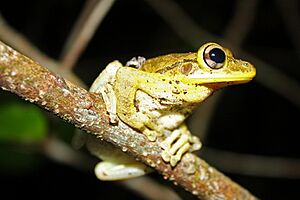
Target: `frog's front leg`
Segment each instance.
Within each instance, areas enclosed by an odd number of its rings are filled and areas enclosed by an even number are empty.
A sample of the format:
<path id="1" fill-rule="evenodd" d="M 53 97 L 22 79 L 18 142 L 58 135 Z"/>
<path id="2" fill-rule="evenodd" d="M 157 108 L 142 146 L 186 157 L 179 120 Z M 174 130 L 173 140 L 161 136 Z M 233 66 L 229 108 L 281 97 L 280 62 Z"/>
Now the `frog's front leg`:
<path id="1" fill-rule="evenodd" d="M 117 72 L 114 90 L 117 98 L 117 113 L 119 118 L 124 122 L 133 128 L 134 128 L 145 134 L 150 141 L 155 141 L 159 133 L 153 130 L 148 125 L 151 121 L 150 116 L 139 111 L 137 106 L 136 108 L 136 95 L 139 90 L 143 91 L 143 87 L 147 87 L 147 83 L 144 84 L 140 82 L 153 82 L 153 80 L 150 80 L 147 73 L 144 73 L 136 69 L 128 67 L 123 67 Z"/>
<path id="2" fill-rule="evenodd" d="M 123 67 L 117 72 L 114 90 L 117 98 L 117 114 L 125 123 L 138 130 L 147 136 L 150 141 L 155 141 L 157 136 L 161 136 L 163 133 L 154 121 L 153 117 L 146 113 L 140 111 L 137 105 L 138 101 L 144 101 L 144 99 L 136 99 L 136 95 L 138 91 L 141 91 L 152 97 L 152 102 L 149 102 L 149 104 L 156 104 L 155 101 L 167 100 L 173 104 L 180 104 L 181 100 L 176 92 L 172 92 L 175 88 L 174 84 L 170 84 L 170 81 L 167 80 L 168 77 L 159 74 L 153 73 L 149 73 L 132 68 L 128 67 Z"/>
<path id="3" fill-rule="evenodd" d="M 107 66 L 100 74 L 93 83 L 89 90 L 90 92 L 99 93 L 102 95 L 104 102 L 106 106 L 106 109 L 109 115 L 111 124 L 112 123 L 117 123 L 118 120 L 116 108 L 116 98 L 114 90 L 114 84 L 117 71 L 124 66 L 118 61 L 114 61 L 110 63 Z"/>
<path id="4" fill-rule="evenodd" d="M 176 166 L 177 162 L 181 160 L 182 155 L 188 151 L 193 152 L 191 151 L 199 150 L 201 147 L 201 143 L 197 136 L 192 136 L 185 124 L 182 124 L 181 126 L 173 131 L 170 136 L 167 137 L 161 144 L 162 150 L 163 148 L 162 156 L 163 160 L 167 162 L 170 162 L 171 166 Z"/>

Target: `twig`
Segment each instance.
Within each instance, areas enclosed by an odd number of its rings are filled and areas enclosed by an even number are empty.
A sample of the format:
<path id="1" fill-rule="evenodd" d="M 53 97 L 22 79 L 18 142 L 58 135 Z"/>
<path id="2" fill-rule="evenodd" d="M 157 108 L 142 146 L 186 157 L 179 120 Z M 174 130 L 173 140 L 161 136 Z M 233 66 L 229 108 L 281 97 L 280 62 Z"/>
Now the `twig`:
<path id="1" fill-rule="evenodd" d="M 214 149 L 205 147 L 201 151 L 201 156 L 216 166 L 218 166 L 222 171 L 230 173 L 234 173 L 246 175 L 263 177 L 280 178 L 299 179 L 300 175 L 300 160 L 298 159 L 264 156 L 238 153 L 221 150 Z"/>
<path id="2" fill-rule="evenodd" d="M 189 117 L 189 127 L 191 131 L 193 134 L 198 136 L 201 140 L 201 142 L 205 144 L 206 135 L 207 135 L 209 127 L 209 125 L 213 116 L 215 112 L 214 112 L 217 107 L 219 100 L 221 100 L 223 92 L 221 89 L 220 91 L 216 91 L 209 99 L 209 101 L 206 101 L 200 104 L 202 105 L 194 111 L 192 116 Z"/>
<path id="3" fill-rule="evenodd" d="M 156 12 L 174 31 L 176 33 L 189 44 L 197 49 L 201 44 L 212 41 L 219 41 L 218 37 L 212 35 L 208 32 L 200 27 L 198 25 L 177 3 L 171 0 L 145 0 Z"/>
<path id="4" fill-rule="evenodd" d="M 47 66 L 52 70 L 52 66 L 56 66 L 58 64 L 52 59 L 51 59 L 45 55 L 36 47 L 27 40 L 23 35 L 19 33 L 10 26 L 0 14 L 0 39 L 8 43 L 12 46 L 20 51 L 24 54 L 35 59 L 38 62 Z"/>
<path id="5" fill-rule="evenodd" d="M 90 0 L 86 2 L 85 7 L 77 21 L 64 47 L 61 58 L 61 64 L 62 68 L 66 70 L 70 70 L 86 47 L 94 34 L 97 28 L 104 18 L 108 12 L 115 1 L 116 0 Z"/>
<path id="6" fill-rule="evenodd" d="M 256 7 L 258 0 L 238 0 L 240 1 L 236 1 L 236 5 L 235 12 L 232 18 L 226 28 L 224 35 L 225 40 L 227 41 L 234 46 L 239 47 L 240 47 L 252 26 L 254 20 Z"/>
<path id="7" fill-rule="evenodd" d="M 282 0 L 276 0 L 275 3 L 277 3 L 277 7 L 278 7 L 283 19 L 289 35 L 295 48 L 296 48 L 298 61 L 300 61 L 300 37 L 299 39 L 300 31 L 300 25 L 299 18 L 300 20 L 299 5 L 299 1 L 297 0 L 288 0 L 290 1 Z"/>
<path id="8" fill-rule="evenodd" d="M 58 62 L 57 62 L 53 59 L 52 59 L 43 53 L 29 41 L 27 40 L 25 36 L 18 32 L 5 21 L 5 20 L 0 13 L 0 39 L 4 41 L 24 54 L 32 58 L 42 65 L 46 66 L 51 70 L 62 75 L 73 82 L 81 86 L 81 87 L 85 87 L 85 84 L 75 75 L 70 71 L 62 70 L 62 69 L 58 67 Z"/>
<path id="9" fill-rule="evenodd" d="M 69 165 L 80 170 L 91 170 L 93 165 L 94 164 L 95 164 L 91 158 L 91 156 L 87 156 L 87 154 L 83 154 L 68 145 L 55 137 L 56 136 L 49 135 L 45 140 L 42 146 L 41 150 L 43 154 L 55 161 L 67 165 Z"/>
<path id="10" fill-rule="evenodd" d="M 221 41 L 221 39 L 215 36 L 200 28 L 194 20 L 180 7 L 173 1 L 169 0 L 159 1 L 161 0 L 145 0 L 168 24 L 175 32 L 193 47 L 198 48 L 200 43 L 206 42 L 211 40 L 216 41 Z M 286 75 L 282 72 L 278 70 L 274 67 L 259 59 L 241 50 L 235 51 L 238 47 L 232 46 L 233 51 L 237 54 L 248 59 L 250 61 L 254 63 L 258 71 L 257 75 L 255 79 L 263 85 L 273 91 L 281 95 L 289 101 L 300 108 L 300 86 L 297 81 Z M 222 43 L 226 46 L 230 46 L 229 42 L 223 41 Z"/>
<path id="11" fill-rule="evenodd" d="M 109 142 L 151 167 L 163 175 L 165 179 L 171 180 L 176 184 L 180 185 L 201 199 L 216 199 L 220 198 L 227 199 L 256 199 L 249 192 L 197 157 L 193 154 L 188 153 L 184 155 L 181 161 L 175 168 L 171 168 L 170 165 L 164 162 L 161 157 L 161 149 L 158 141 L 154 142 L 150 142 L 144 135 L 137 132 L 122 123 L 118 126 L 114 126 L 110 125 L 103 101 L 100 95 L 89 92 L 65 80 L 60 76 L 49 71 L 35 62 L 15 51 L 1 42 L 0 45 L 0 85 L 2 89 L 12 92 L 33 103 L 35 103 L 41 107 L 48 110 L 67 121 L 84 130 L 95 135 L 95 139 L 104 140 Z"/>
<path id="12" fill-rule="evenodd" d="M 133 191 L 134 191 L 147 199 L 152 200 L 162 199 L 167 200 L 180 200 L 181 198 L 172 190 L 170 188 L 158 183 L 151 179 L 146 176 L 136 178 L 123 181 L 121 182 L 128 188 Z"/>

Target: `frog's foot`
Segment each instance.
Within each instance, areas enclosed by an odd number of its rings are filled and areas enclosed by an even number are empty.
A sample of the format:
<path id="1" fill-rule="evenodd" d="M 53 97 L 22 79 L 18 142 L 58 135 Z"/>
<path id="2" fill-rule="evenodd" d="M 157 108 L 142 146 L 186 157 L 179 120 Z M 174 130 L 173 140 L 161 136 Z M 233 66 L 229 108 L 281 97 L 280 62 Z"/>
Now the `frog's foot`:
<path id="1" fill-rule="evenodd" d="M 188 151 L 193 152 L 191 151 L 199 150 L 201 147 L 201 143 L 197 137 L 196 136 L 192 136 L 188 130 L 184 127 L 185 128 L 180 128 L 173 131 L 170 136 L 167 137 L 161 144 L 161 146 L 163 150 L 162 155 L 163 160 L 170 163 L 172 167 L 176 166 L 176 165 L 181 159 L 182 155 Z"/>
<path id="2" fill-rule="evenodd" d="M 103 161 L 103 162 L 98 163 L 95 168 L 95 173 L 98 179 L 105 181 L 110 181 L 128 179 L 133 178 L 144 175 L 152 170 L 145 165 L 141 163 L 137 162 L 128 163 L 124 164 L 120 163 L 116 163 L 107 161 Z"/>
<path id="3" fill-rule="evenodd" d="M 133 66 L 133 67 L 138 69 L 141 68 L 144 63 L 145 63 L 146 59 L 144 57 L 140 56 L 136 57 L 134 57 L 126 63 L 126 66 Z"/>
<path id="4" fill-rule="evenodd" d="M 189 139 L 188 135 L 184 134 L 182 134 L 180 130 L 174 130 L 171 135 L 164 140 L 161 144 L 162 149 L 164 149 L 163 153 L 162 151 L 162 156 L 163 160 L 170 163 L 172 167 L 176 166 L 177 162 L 180 161 L 181 158 L 184 153 L 188 151 L 191 146 L 189 143 Z"/>

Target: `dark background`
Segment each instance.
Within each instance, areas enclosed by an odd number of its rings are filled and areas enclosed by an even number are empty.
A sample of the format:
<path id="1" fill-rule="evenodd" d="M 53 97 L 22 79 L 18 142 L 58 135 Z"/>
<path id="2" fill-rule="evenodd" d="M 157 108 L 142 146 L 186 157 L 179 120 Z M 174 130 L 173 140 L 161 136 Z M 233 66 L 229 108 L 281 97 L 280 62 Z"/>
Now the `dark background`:
<path id="1" fill-rule="evenodd" d="M 294 159 L 294 163 L 299 165 L 299 108 L 300 102 L 292 102 L 285 96 L 277 92 L 278 86 L 268 87 L 264 80 L 275 75 L 271 73 L 260 73 L 264 68 L 247 57 L 241 57 L 252 62 L 256 67 L 259 78 L 248 84 L 226 88 L 217 104 L 208 127 L 204 142 L 203 157 L 217 168 L 223 170 L 210 154 L 205 154 L 206 148 L 239 153 L 265 156 L 269 158 L 279 157 L 283 160 Z M 193 44 L 189 43 L 187 38 L 178 35 L 176 31 L 157 14 L 149 4 L 142 0 L 118 0 L 113 6 L 76 64 L 74 72 L 89 86 L 106 64 L 117 58 L 124 63 L 134 56 L 141 55 L 147 58 L 173 52 L 181 52 L 196 51 L 204 41 L 211 41 L 215 38 L 199 36 L 199 43 Z M 8 195 L 12 197 L 59 197 L 63 194 L 69 197 L 85 196 L 108 197 L 115 199 L 142 199 L 138 195 L 116 183 L 103 183 L 98 181 L 90 171 L 82 171 L 68 165 L 59 163 L 47 157 L 35 146 L 31 148 L 26 145 L 15 142 L 0 141 L 0 179 L 1 195 Z M 10 0 L 1 3 L 0 12 L 7 22 L 18 31 L 24 35 L 43 52 L 53 58 L 59 59 L 63 45 L 84 4 L 84 0 L 67 0 L 19 1 Z M 243 51 L 267 63 L 279 72 L 295 80 L 298 85 L 300 78 L 299 61 L 299 46 L 292 35 L 299 32 L 300 27 L 294 24 L 294 29 L 289 28 L 280 7 L 279 1 L 259 1 L 253 15 L 254 19 L 240 47 Z M 248 175 L 238 171 L 224 171 L 224 173 L 262 199 L 297 199 L 300 182 L 298 168 L 288 164 L 286 169 L 296 176 L 273 175 L 255 174 Z M 237 1 L 229 0 L 216 0 L 212 1 L 196 0 L 176 1 L 178 5 L 202 28 L 222 41 L 225 31 L 237 8 Z M 55 131 L 59 138 L 69 144 L 73 128 L 55 117 L 41 111 L 48 121 L 47 125 L 49 133 Z M 1 104 L 14 101 L 28 105 L 16 96 L 0 90 Z M 276 84 L 284 85 L 290 88 L 284 80 L 276 79 Z M 283 163 L 274 162 L 273 168 L 275 169 Z M 254 162 L 250 162 L 252 168 L 260 167 Z M 155 179 L 162 179 L 157 175 L 149 175 Z M 291 90 L 295 96 L 300 92 Z M 300 11 L 298 2 L 296 10 Z M 182 196 L 187 199 L 193 197 L 187 196 Z M 284 1 L 288 4 L 294 1 Z M 300 21 L 299 17 L 293 20 Z M 239 52 L 233 52 L 240 56 Z M 278 169 L 280 173 L 284 169 Z"/>

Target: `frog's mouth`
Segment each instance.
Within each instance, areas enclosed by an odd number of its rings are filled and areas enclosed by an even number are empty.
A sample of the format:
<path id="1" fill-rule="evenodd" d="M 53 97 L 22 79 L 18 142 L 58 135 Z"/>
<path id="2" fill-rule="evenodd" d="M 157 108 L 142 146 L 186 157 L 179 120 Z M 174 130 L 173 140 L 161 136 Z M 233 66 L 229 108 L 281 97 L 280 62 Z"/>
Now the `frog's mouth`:
<path id="1" fill-rule="evenodd" d="M 197 86 L 198 85 L 202 85 L 210 88 L 217 89 L 232 85 L 244 84 L 252 80 L 255 76 L 255 71 L 254 69 L 251 73 L 243 74 L 239 73 L 233 74 L 235 73 L 227 74 L 212 74 L 201 76 L 193 77 L 193 80 L 189 79 L 190 84 L 191 83 L 193 83 Z"/>
<path id="2" fill-rule="evenodd" d="M 202 83 L 202 85 L 203 85 L 210 88 L 217 89 L 233 85 L 243 84 L 248 82 L 252 80 L 254 78 L 250 78 L 246 79 L 243 77 L 244 78 L 231 79 L 230 78 L 226 80 L 226 78 L 222 79 L 214 79 L 214 81 L 212 82 Z"/>
<path id="3" fill-rule="evenodd" d="M 212 84 L 229 83 L 229 82 L 233 84 L 237 83 L 248 82 L 252 80 L 255 76 L 257 71 L 253 70 L 251 72 L 247 73 L 220 73 L 202 74 L 198 74 L 195 76 L 191 77 L 190 82 L 194 82 L 200 84 Z"/>
<path id="4" fill-rule="evenodd" d="M 211 70 L 204 72 L 199 71 L 189 76 L 192 80 L 190 81 L 194 82 L 194 81 L 199 83 L 197 84 L 210 85 L 220 85 L 221 87 L 224 85 L 232 85 L 245 83 L 250 81 L 254 78 L 256 74 L 256 70 L 253 65 L 247 62 L 242 62 L 244 63 L 237 66 L 231 66 L 227 68 L 223 69 Z"/>

